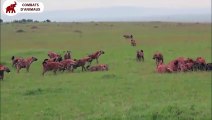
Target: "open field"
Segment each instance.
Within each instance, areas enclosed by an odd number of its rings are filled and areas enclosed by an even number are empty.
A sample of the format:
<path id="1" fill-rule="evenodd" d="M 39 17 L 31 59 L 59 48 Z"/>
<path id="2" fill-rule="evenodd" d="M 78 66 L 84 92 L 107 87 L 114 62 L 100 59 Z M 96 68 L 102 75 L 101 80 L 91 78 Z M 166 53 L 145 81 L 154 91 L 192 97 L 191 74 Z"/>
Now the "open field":
<path id="1" fill-rule="evenodd" d="M 155 51 L 159 51 L 163 53 L 166 63 L 180 56 L 195 58 L 201 56 L 205 58 L 207 62 L 211 62 L 211 24 L 183 23 L 171 23 L 151 22 L 141 23 L 137 22 L 129 23 L 108 23 L 104 22 L 100 23 L 94 22 L 89 23 L 47 23 L 13 24 L 1 24 L 1 62 L 9 67 L 12 72 L 6 73 L 4 81 L 0 81 L 1 85 L 1 119 L 4 120 L 211 120 L 211 72 L 194 72 L 167 74 L 161 74 L 155 73 L 155 61 L 151 58 Z M 104 50 L 105 54 L 99 57 L 99 63 L 104 63 L 109 65 L 109 71 L 105 72 L 81 72 L 80 67 L 72 73 L 63 72 L 56 75 L 49 71 L 43 78 L 42 74 L 42 62 L 47 56 L 47 51 L 54 51 L 62 54 L 66 50 L 71 50 L 73 58 L 80 58 L 100 49 Z M 11 55 L 26 57 L 33 56 L 38 57 L 38 61 L 32 64 L 29 74 L 24 68 L 18 75 L 15 70 L 11 65 Z M 137 47 L 132 47 L 127 40 L 121 36 L 125 33 L 132 33 L 137 43 Z M 145 59 L 144 63 L 136 62 L 135 58 L 136 50 L 144 49 L 144 55 Z M 17 33 L 20 28 L 26 32 Z M 91 63 L 96 65 L 96 60 Z M 36 25 L 36 29 L 31 28 Z M 81 34 L 75 31 L 81 31 Z"/>

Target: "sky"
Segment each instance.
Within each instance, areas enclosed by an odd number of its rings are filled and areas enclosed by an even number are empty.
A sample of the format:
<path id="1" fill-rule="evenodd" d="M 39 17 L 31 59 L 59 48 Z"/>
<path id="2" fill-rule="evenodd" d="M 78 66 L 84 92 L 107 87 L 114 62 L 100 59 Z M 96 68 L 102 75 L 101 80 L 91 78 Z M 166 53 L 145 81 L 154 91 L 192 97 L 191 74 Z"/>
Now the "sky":
<path id="1" fill-rule="evenodd" d="M 45 15 L 49 15 L 46 13 L 50 12 L 54 12 L 57 13 L 57 11 L 71 11 L 69 12 L 77 11 L 81 11 L 89 9 L 95 9 L 100 11 L 103 9 L 108 9 L 118 7 L 116 8 L 120 7 L 128 9 L 129 7 L 131 8 L 135 7 L 136 8 L 148 8 L 148 14 L 151 10 L 152 8 L 152 13 L 157 12 L 156 8 L 163 9 L 162 12 L 166 12 L 180 10 L 184 10 L 179 12 L 187 11 L 191 11 L 195 10 L 198 11 L 203 9 L 207 9 L 207 12 L 211 10 L 211 0 L 59 0 L 55 1 L 51 0 L 16 0 L 19 2 L 31 2 L 29 1 L 36 2 L 34 1 L 42 2 L 44 5 L 44 9 Z M 10 19 L 12 20 L 13 18 L 6 17 L 6 16 L 1 14 L 1 17 L 9 20 Z M 5 0 L 1 0 L 1 7 L 2 5 Z M 154 14 L 150 14 L 150 16 L 154 16 Z M 126 14 L 128 14 L 126 9 L 125 9 Z M 56 17 L 60 15 L 55 14 Z M 16 18 L 18 17 L 13 17 Z"/>
<path id="2" fill-rule="evenodd" d="M 175 9 L 186 8 L 210 8 L 211 6 L 211 0 L 59 0 L 55 1 L 51 0 L 17 0 L 21 2 L 24 1 L 39 1 L 44 3 L 46 10 L 50 11 L 53 10 L 67 10 L 92 8 L 96 8 L 120 6 L 131 6 L 138 7 L 157 8 L 171 8 Z M 5 0 L 0 0 L 3 1 Z"/>

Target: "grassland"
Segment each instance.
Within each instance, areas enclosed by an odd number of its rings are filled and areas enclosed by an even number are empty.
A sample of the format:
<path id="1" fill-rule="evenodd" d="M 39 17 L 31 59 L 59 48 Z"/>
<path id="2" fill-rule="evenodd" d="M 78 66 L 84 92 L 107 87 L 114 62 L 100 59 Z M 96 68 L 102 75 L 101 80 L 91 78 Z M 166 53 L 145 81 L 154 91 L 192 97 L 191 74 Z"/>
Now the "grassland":
<path id="1" fill-rule="evenodd" d="M 4 120 L 211 120 L 211 72 L 193 72 L 170 74 L 159 74 L 155 73 L 155 63 L 152 59 L 152 56 L 155 51 L 160 51 L 164 54 L 165 62 L 166 63 L 175 58 L 181 56 L 194 58 L 201 56 L 205 58 L 207 62 L 211 62 L 211 24 L 177 23 L 163 23 L 157 22 L 135 23 L 108 23 L 104 22 L 94 23 L 44 23 L 22 24 L 1 24 L 1 62 L 11 68 L 12 72 L 5 75 L 5 80 L 1 82 L 1 119 Z M 100 49 L 104 50 L 105 54 L 100 57 L 99 62 L 108 64 L 110 69 L 108 72 L 81 72 L 81 69 L 76 69 L 74 73 L 59 73 L 56 75 L 50 72 L 43 77 L 41 74 L 42 70 L 41 64 L 44 58 L 47 58 L 47 51 L 54 51 L 63 54 L 63 50 L 71 50 L 74 58 L 80 58 Z M 26 57 L 34 56 L 39 59 L 37 62 L 33 63 L 28 74 L 24 69 L 18 75 L 13 67 L 11 67 L 11 55 Z M 137 41 L 137 47 L 130 46 L 129 41 L 121 37 L 125 33 L 132 33 Z M 140 63 L 136 62 L 135 57 L 136 50 L 143 49 L 145 54 L 145 63 Z M 20 28 L 26 32 L 17 33 Z M 32 26 L 37 26 L 37 29 L 32 29 Z M 75 31 L 81 31 L 81 34 Z"/>

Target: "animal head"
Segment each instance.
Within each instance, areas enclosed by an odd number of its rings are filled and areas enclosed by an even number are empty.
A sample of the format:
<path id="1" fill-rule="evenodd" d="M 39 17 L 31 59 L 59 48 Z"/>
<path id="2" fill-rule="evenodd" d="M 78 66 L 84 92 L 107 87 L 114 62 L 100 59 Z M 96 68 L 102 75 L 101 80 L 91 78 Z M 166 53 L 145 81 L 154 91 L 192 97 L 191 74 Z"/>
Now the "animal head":
<path id="1" fill-rule="evenodd" d="M 32 57 L 33 62 L 34 61 L 35 61 L 39 60 L 35 57 Z"/>
<path id="2" fill-rule="evenodd" d="M 7 67 L 5 67 L 5 71 L 9 73 L 10 71 L 11 70 Z"/>
<path id="3" fill-rule="evenodd" d="M 16 57 L 12 56 L 11 60 L 14 60 L 15 58 Z"/>
<path id="4" fill-rule="evenodd" d="M 154 54 L 152 59 L 156 59 L 157 55 L 155 54 Z"/>
<path id="5" fill-rule="evenodd" d="M 100 50 L 100 53 L 102 54 L 106 53 L 102 50 Z"/>
<path id="6" fill-rule="evenodd" d="M 177 60 L 175 60 L 174 63 L 174 65 L 178 65 L 179 61 Z"/>
<path id="7" fill-rule="evenodd" d="M 10 71 L 11 70 L 7 67 L 2 65 L 1 67 L 0 65 L 0 71 L 4 71 L 9 73 Z"/>
<path id="8" fill-rule="evenodd" d="M 194 60 L 190 58 L 187 58 L 186 63 L 194 63 Z"/>

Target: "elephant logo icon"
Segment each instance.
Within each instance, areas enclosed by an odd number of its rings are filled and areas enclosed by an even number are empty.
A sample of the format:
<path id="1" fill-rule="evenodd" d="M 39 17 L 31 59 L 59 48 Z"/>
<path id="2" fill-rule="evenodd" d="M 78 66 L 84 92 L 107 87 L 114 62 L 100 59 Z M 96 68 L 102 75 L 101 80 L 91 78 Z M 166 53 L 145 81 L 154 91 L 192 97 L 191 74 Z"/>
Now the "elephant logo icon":
<path id="1" fill-rule="evenodd" d="M 6 13 L 16 13 L 15 8 L 17 4 L 14 0 L 14 4 L 10 4 L 10 5 L 6 7 Z"/>

